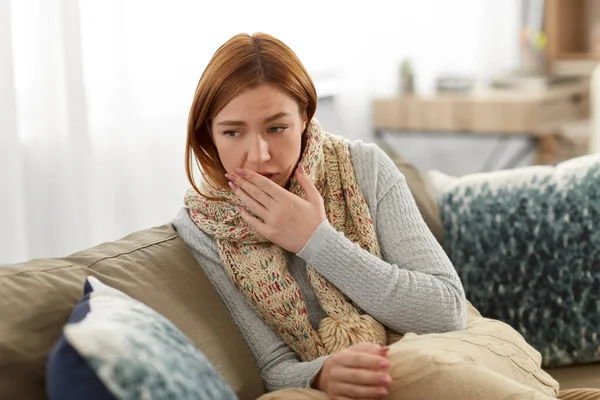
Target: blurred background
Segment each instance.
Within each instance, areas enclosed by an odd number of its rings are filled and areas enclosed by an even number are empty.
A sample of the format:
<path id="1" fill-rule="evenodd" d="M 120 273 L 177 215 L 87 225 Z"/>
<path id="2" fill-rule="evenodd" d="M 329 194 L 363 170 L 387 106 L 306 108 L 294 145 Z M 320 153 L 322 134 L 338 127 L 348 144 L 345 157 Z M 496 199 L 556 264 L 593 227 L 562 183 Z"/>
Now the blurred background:
<path id="1" fill-rule="evenodd" d="M 424 171 L 435 169 L 456 175 L 536 164 L 549 164 L 594 151 L 593 75 L 600 55 L 600 7 L 599 0 L 393 0 L 372 0 L 354 5 L 346 1 L 306 0 L 294 3 L 263 0 L 248 1 L 56 0 L 0 0 L 0 263 L 64 255 L 138 230 L 170 221 L 182 205 L 187 182 L 183 165 L 187 117 L 198 78 L 215 50 L 235 33 L 263 31 L 278 37 L 293 48 L 314 78 L 319 96 L 317 116 L 325 130 L 354 139 L 378 143 L 394 157 L 405 158 Z"/>

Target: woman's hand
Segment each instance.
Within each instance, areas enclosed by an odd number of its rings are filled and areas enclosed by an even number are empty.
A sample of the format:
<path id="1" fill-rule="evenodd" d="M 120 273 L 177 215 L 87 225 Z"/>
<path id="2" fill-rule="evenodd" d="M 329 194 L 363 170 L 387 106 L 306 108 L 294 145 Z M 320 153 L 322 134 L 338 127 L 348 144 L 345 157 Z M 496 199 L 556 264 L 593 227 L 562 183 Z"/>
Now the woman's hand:
<path id="1" fill-rule="evenodd" d="M 240 169 L 236 169 L 236 174 L 225 174 L 226 178 L 230 180 L 229 185 L 236 195 L 249 210 L 263 220 L 261 221 L 240 207 L 238 209 L 246 223 L 267 239 L 285 249 L 294 253 L 300 252 L 320 223 L 326 219 L 326 214 L 322 197 L 305 172 L 303 167 L 300 163 L 295 173 L 297 181 L 306 194 L 306 200 L 289 192 L 269 179 L 253 171 Z"/>
<path id="2" fill-rule="evenodd" d="M 385 397 L 388 393 L 388 388 L 392 381 L 388 371 L 391 366 L 387 358 L 388 349 L 372 343 L 359 343 L 336 353 L 326 360 L 313 385 L 314 387 L 327 393 L 333 400 L 352 399 L 379 399 Z"/>

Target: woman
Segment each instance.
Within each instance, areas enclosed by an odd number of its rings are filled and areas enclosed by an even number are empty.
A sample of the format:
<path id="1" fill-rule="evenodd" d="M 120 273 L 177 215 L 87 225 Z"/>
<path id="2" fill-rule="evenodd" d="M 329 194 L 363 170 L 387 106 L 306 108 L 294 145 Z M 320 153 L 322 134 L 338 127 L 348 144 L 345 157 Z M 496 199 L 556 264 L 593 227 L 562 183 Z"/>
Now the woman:
<path id="1" fill-rule="evenodd" d="M 313 388 L 302 393 L 339 399 L 379 399 L 394 391 L 392 372 L 394 366 L 389 347 L 406 333 L 423 334 L 463 330 L 466 325 L 467 308 L 463 288 L 452 264 L 423 221 L 405 181 L 391 160 L 376 145 L 348 141 L 324 132 L 313 118 L 317 103 L 315 87 L 297 56 L 282 42 L 266 34 L 235 35 L 217 50 L 199 81 L 190 113 L 186 153 L 188 178 L 193 187 L 185 196 L 185 207 L 173 223 L 207 273 L 252 352 L 268 391 L 290 388 Z M 194 159 L 204 176 L 198 185 L 193 176 Z"/>

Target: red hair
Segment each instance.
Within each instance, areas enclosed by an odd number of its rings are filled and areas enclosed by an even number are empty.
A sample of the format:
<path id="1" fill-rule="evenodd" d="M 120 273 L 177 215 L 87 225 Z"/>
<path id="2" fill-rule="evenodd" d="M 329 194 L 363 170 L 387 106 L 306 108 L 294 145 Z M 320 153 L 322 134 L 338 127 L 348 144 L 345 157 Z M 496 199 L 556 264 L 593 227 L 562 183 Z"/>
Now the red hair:
<path id="1" fill-rule="evenodd" d="M 188 123 L 186 149 L 186 173 L 189 181 L 196 191 L 200 193 L 193 176 L 194 161 L 204 177 L 211 186 L 227 187 L 227 179 L 223 176 L 226 172 L 220 160 L 210 133 L 212 119 L 234 98 L 244 90 L 265 83 L 272 84 L 287 92 L 298 102 L 301 110 L 306 112 L 307 122 L 311 121 L 316 109 L 317 99 L 315 87 L 308 73 L 295 53 L 281 41 L 265 33 L 256 33 L 252 35 L 239 34 L 232 37 L 216 51 L 203 73 L 197 86 L 189 116 Z"/>

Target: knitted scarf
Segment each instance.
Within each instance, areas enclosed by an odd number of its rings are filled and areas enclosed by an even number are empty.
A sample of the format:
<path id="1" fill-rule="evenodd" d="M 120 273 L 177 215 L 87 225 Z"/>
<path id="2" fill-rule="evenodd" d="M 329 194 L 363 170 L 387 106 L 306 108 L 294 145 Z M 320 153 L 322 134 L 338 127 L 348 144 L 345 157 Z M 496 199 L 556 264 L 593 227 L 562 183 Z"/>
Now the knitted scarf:
<path id="1" fill-rule="evenodd" d="M 226 199 L 222 201 L 208 200 L 191 188 L 186 194 L 185 201 L 192 219 L 201 230 L 216 239 L 220 258 L 224 267 L 237 288 L 268 325 L 278 333 L 303 361 L 309 361 L 364 341 L 383 345 L 398 339 L 397 334 L 386 331 L 382 324 L 363 312 L 338 289 L 311 266 L 307 266 L 309 280 L 321 306 L 327 316 L 321 320 L 318 331 L 314 330 L 309 320 L 301 291 L 288 269 L 284 250 L 263 237 L 247 225 L 235 208 L 240 202 L 232 191 L 223 189 L 218 190 L 204 183 L 201 190 L 211 196 Z M 380 256 L 380 250 L 366 201 L 357 185 L 347 141 L 324 132 L 316 121 L 312 121 L 307 130 L 306 145 L 301 158 L 305 170 L 323 198 L 327 217 L 331 225 L 353 242 L 375 255 Z M 293 176 L 287 190 L 305 199 L 305 194 Z"/>

